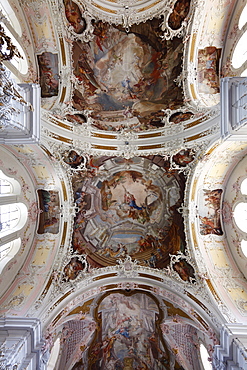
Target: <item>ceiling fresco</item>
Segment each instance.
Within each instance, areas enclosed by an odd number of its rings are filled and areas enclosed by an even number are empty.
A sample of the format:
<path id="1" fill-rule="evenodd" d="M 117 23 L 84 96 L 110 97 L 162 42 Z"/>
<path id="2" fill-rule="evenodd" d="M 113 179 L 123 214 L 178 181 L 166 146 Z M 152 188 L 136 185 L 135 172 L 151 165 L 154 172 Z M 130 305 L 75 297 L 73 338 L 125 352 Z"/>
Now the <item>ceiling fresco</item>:
<path id="1" fill-rule="evenodd" d="M 64 157 L 65 164 L 72 169 L 72 184 L 76 213 L 74 221 L 71 250 L 71 259 L 65 267 L 64 272 L 65 280 L 74 280 L 80 273 L 85 271 L 85 255 L 87 263 L 90 267 L 102 267 L 116 264 L 117 260 L 128 256 L 139 261 L 142 265 L 161 269 L 167 267 L 170 263 L 170 256 L 178 254 L 182 256 L 186 254 L 186 244 L 184 230 L 184 221 L 180 210 L 183 200 L 186 177 L 181 170 L 185 164 L 194 160 L 193 153 L 184 153 L 174 156 L 174 162 L 180 163 L 177 169 L 170 169 L 170 157 L 165 160 L 162 156 L 136 157 L 129 160 L 118 157 L 91 157 L 86 170 L 80 167 L 82 159 L 75 151 L 70 151 Z M 187 262 L 181 259 L 174 264 L 174 270 L 178 273 L 182 280 L 189 280 L 194 277 L 193 267 Z"/>
<path id="2" fill-rule="evenodd" d="M 65 14 L 66 18 L 73 29 L 75 33 L 79 34 L 83 33 L 86 29 L 87 25 L 85 18 L 83 18 L 82 13 L 79 7 L 75 2 L 68 0 L 64 0 Z"/>
<path id="3" fill-rule="evenodd" d="M 212 94 L 216 94 L 220 92 L 220 78 L 219 63 L 220 61 L 221 49 L 217 48 L 213 46 L 210 46 L 198 51 L 198 87 L 200 93 Z"/>
<path id="4" fill-rule="evenodd" d="M 39 189 L 38 193 L 40 208 L 39 226 L 37 231 L 39 235 L 40 234 L 47 233 L 58 234 L 59 230 L 59 211 L 60 207 L 59 192 L 50 190 L 48 191 L 43 189 Z"/>
<path id="5" fill-rule="evenodd" d="M 91 3 L 80 1 L 60 1 L 59 6 L 51 0 L 51 9 L 54 15 L 54 26 L 51 30 L 51 36 L 56 32 L 59 39 L 59 47 L 53 49 L 48 43 L 36 48 L 39 65 L 39 82 L 41 86 L 42 104 L 44 110 L 43 121 L 47 131 L 45 135 L 63 143 L 67 143 L 77 150 L 85 151 L 93 155 L 118 155 L 131 157 L 156 153 L 168 155 L 183 148 L 187 150 L 201 144 L 204 136 L 210 139 L 202 144 L 207 145 L 217 129 L 216 125 L 209 125 L 210 118 L 218 114 L 221 44 L 216 36 L 217 42 L 210 41 L 210 46 L 201 39 L 201 34 L 206 32 L 199 23 L 193 22 L 194 18 L 205 17 L 204 8 L 189 0 L 167 1 L 141 1 L 134 4 L 122 1 L 101 3 L 101 0 Z M 214 23 L 210 24 L 210 29 L 214 34 Z M 38 14 L 34 20 L 35 26 L 38 21 Z M 83 136 L 84 140 L 78 140 L 79 136 Z M 40 17 L 44 16 L 40 9 Z M 201 46 L 196 46 L 199 41 Z"/>
<path id="6" fill-rule="evenodd" d="M 59 79 L 58 68 L 58 58 L 57 54 L 53 54 L 49 52 L 45 52 L 40 55 L 38 55 L 38 61 L 40 73 L 40 85 L 42 86 L 41 93 L 41 97 L 44 98 L 50 97 L 59 95 L 58 94 Z"/>
<path id="7" fill-rule="evenodd" d="M 204 204 L 204 209 L 203 207 L 204 212 L 200 213 L 199 218 L 200 216 L 200 233 L 203 235 L 215 234 L 216 235 L 223 235 L 223 232 L 221 224 L 220 211 L 221 207 L 222 197 L 223 190 L 221 189 L 207 190 L 203 189 L 203 194 L 200 194 Z"/>
<path id="8" fill-rule="evenodd" d="M 241 259 L 239 242 L 234 257 L 227 255 L 226 237 L 232 227 L 232 213 L 228 208 L 229 223 L 226 229 L 226 176 L 218 175 L 222 168 L 230 169 L 232 152 L 224 152 L 224 146 L 220 144 L 219 103 L 221 62 L 226 24 L 235 1 L 218 0 L 216 16 L 211 2 L 199 4 L 191 0 L 139 0 L 134 5 L 132 0 L 98 0 L 92 1 L 48 0 L 41 3 L 23 1 L 23 9 L 28 14 L 36 62 L 36 79 L 41 85 L 41 120 L 42 124 L 40 146 L 16 145 L 12 148 L 13 155 L 22 163 L 30 177 L 28 184 L 33 190 L 28 212 L 32 220 L 32 235 L 23 239 L 30 251 L 23 247 L 19 253 L 28 255 L 19 272 L 12 273 L 17 265 L 17 257 L 8 266 L 7 277 L 14 276 L 4 288 L 4 295 L 1 299 L 1 313 L 16 316 L 39 317 L 43 323 L 45 342 L 41 356 L 48 356 L 56 339 L 60 339 L 60 369 L 156 369 L 197 370 L 202 367 L 198 346 L 204 342 L 212 361 L 213 347 L 217 345 L 222 324 L 246 316 L 246 293 L 239 271 L 233 270 L 234 260 Z M 227 5 L 228 12 L 217 29 L 215 22 Z M 4 155 L 5 168 L 9 166 L 8 156 Z M 244 270 L 243 260 L 239 262 Z"/>
<path id="9" fill-rule="evenodd" d="M 59 39 L 59 47 L 37 47 L 37 56 L 39 63 L 39 81 L 41 85 L 42 105 L 44 109 L 43 120 L 47 136 L 58 141 L 71 145 L 74 149 L 88 152 L 93 155 L 118 155 L 131 157 L 156 153 L 168 155 L 183 148 L 187 150 L 201 144 L 204 136 L 208 139 L 202 145 L 207 145 L 217 129 L 216 125 L 209 125 L 209 120 L 218 114 L 220 70 L 220 60 L 222 45 L 219 41 L 219 34 L 209 42 L 203 24 L 207 24 L 208 32 L 216 33 L 213 21 L 209 24 L 204 9 L 192 1 L 185 0 L 169 1 L 139 1 L 134 4 L 123 1 L 94 2 L 61 0 L 58 4 L 51 0 L 51 9 L 54 15 L 54 27 L 51 31 L 51 36 L 56 32 Z M 194 18 L 202 19 L 202 23 L 194 22 Z M 214 18 L 210 7 L 209 17 Z M 83 136 L 84 140 L 78 140 L 79 136 Z M 224 29 L 218 31 L 222 34 Z"/>
<path id="10" fill-rule="evenodd" d="M 116 14 L 119 14 L 121 6 L 129 15 L 127 25 L 123 20 L 115 19 L 113 10 L 108 11 L 113 15 L 110 21 L 105 20 L 102 14 L 97 17 L 95 11 L 93 16 L 89 9 L 92 4 L 81 4 L 70 1 L 63 1 L 64 17 L 65 21 L 63 25 L 69 34 L 65 39 L 71 54 L 70 58 L 73 76 L 70 76 L 70 84 L 63 88 L 63 92 L 70 90 L 69 96 L 62 110 L 54 107 L 54 115 L 58 118 L 66 118 L 70 123 L 102 131 L 132 133 L 136 132 L 162 129 L 168 125 L 179 124 L 205 114 L 205 109 L 194 104 L 185 82 L 185 61 L 184 56 L 188 47 L 188 41 L 185 37 L 185 26 L 192 21 L 191 17 L 193 13 L 191 2 L 187 0 L 179 0 L 170 4 L 163 4 L 163 10 L 152 10 L 149 14 L 145 13 L 145 18 L 142 23 L 141 16 L 135 19 L 135 12 L 142 12 L 138 8 L 139 4 L 134 5 L 128 10 L 129 5 L 111 3 L 111 7 L 120 7 Z M 219 60 L 220 50 L 213 47 L 200 50 L 198 57 L 198 93 L 209 94 L 219 92 Z M 57 96 L 59 88 L 57 70 L 54 66 L 55 54 L 45 52 L 38 56 L 39 62 L 41 91 L 43 97 Z M 103 13 L 106 8 L 98 6 Z"/>
<path id="11" fill-rule="evenodd" d="M 137 292 L 136 294 L 126 295 L 119 293 L 115 293 L 105 296 L 98 305 L 97 312 L 95 313 L 96 319 L 99 324 L 88 352 L 88 357 L 89 369 L 95 370 L 109 368 L 121 369 L 122 368 L 148 368 L 157 369 L 161 367 L 166 368 L 171 364 L 176 369 L 181 369 L 180 365 L 176 363 L 174 354 L 170 353 L 167 345 L 164 340 L 160 326 L 163 317 L 163 313 L 159 307 L 159 304 L 149 295 Z M 75 364 L 73 369 L 77 368 Z"/>
<path id="12" fill-rule="evenodd" d="M 92 299 L 88 299 L 84 304 L 77 304 L 73 309 L 68 307 L 61 314 L 47 329 L 46 336 L 50 339 L 60 333 L 61 342 L 64 343 L 61 354 L 60 370 L 65 366 L 74 370 L 89 369 L 124 369 L 128 368 L 137 369 L 197 369 L 201 366 L 198 354 L 198 342 L 207 340 L 209 347 L 209 356 L 212 356 L 212 345 L 217 342 L 217 338 L 203 320 L 197 322 L 198 316 L 186 312 L 186 304 L 182 307 L 158 296 L 155 294 L 136 289 L 125 291 L 118 289 L 113 292 L 105 292 Z"/>
<path id="13" fill-rule="evenodd" d="M 74 74 L 79 82 L 73 96 L 73 107 L 77 110 L 90 110 L 93 121 L 93 125 L 99 129 L 108 130 L 118 130 L 126 128 L 141 130 L 163 127 L 162 116 L 162 110 L 169 109 L 176 109 L 182 106 L 183 102 L 182 88 L 177 86 L 174 81 L 182 71 L 183 44 L 181 39 L 175 38 L 171 41 L 162 40 L 160 27 L 161 21 L 157 19 L 132 26 L 128 33 L 120 26 L 116 27 L 99 21 L 94 26 L 93 38 L 89 43 L 73 42 L 73 54 Z"/>

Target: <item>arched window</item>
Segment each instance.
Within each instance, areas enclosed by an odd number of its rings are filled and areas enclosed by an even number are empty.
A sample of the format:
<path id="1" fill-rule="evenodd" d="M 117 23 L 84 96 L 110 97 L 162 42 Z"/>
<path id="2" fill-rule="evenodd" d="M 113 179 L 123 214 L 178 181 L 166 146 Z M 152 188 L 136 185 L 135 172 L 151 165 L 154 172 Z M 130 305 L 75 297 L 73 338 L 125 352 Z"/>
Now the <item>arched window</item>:
<path id="1" fill-rule="evenodd" d="M 237 225 L 239 229 L 246 233 L 247 231 L 247 203 L 241 202 L 237 204 L 234 210 L 234 218 Z"/>
<path id="2" fill-rule="evenodd" d="M 6 35 L 10 37 L 13 44 L 16 47 L 20 54 L 22 58 L 20 58 L 16 56 L 14 56 L 8 64 L 8 66 L 13 65 L 11 66 L 15 68 L 10 68 L 12 73 L 15 75 L 21 74 L 24 75 L 28 72 L 28 65 L 27 58 L 23 49 L 20 44 L 5 24 L 2 24 L 2 28 L 3 27 L 6 34 Z M 17 72 L 18 70 L 18 73 L 14 73 Z"/>
<path id="3" fill-rule="evenodd" d="M 47 370 L 54 370 L 57 363 L 58 357 L 59 357 L 60 347 L 60 338 L 57 338 L 52 348 L 50 356 L 47 367 Z"/>
<path id="4" fill-rule="evenodd" d="M 222 77 L 247 77 L 247 8 L 246 1 L 236 1 L 236 6 L 233 12 L 230 23 L 229 22 L 228 30 L 225 36 L 224 48 L 222 49 L 221 60 L 221 67 Z"/>
<path id="5" fill-rule="evenodd" d="M 246 4 L 242 11 L 241 15 L 240 16 L 238 26 L 240 30 L 242 29 L 245 24 L 247 20 L 247 4 Z"/>
<path id="6" fill-rule="evenodd" d="M 0 4 L 0 16 L 2 12 L 3 16 L 1 20 L 1 25 L 3 28 L 6 35 L 11 38 L 12 44 L 16 47 L 20 54 L 22 58 L 15 56 L 9 61 L 3 62 L 6 66 L 12 73 L 14 78 L 19 82 L 20 75 L 25 75 L 28 71 L 28 62 L 27 57 L 21 45 L 21 41 L 22 31 L 20 23 L 17 18 L 13 9 L 7 0 Z M 4 48 L 4 45 L 1 47 Z"/>
<path id="7" fill-rule="evenodd" d="M 9 204 L 5 205 L 0 205 L 0 234 L 3 234 L 16 227 L 19 221 L 20 221 L 21 215 L 20 209 L 17 204 Z"/>
<path id="8" fill-rule="evenodd" d="M 10 182 L 7 180 L 3 178 L 0 178 L 0 192 L 1 196 L 3 194 L 11 194 L 13 190 L 13 188 Z M 2 170 L 1 172 L 0 170 L 0 176 L 1 174 Z"/>
<path id="9" fill-rule="evenodd" d="M 241 245 L 241 249 L 245 257 L 247 258 L 247 241 L 243 239 L 242 238 Z"/>
<path id="10" fill-rule="evenodd" d="M 3 268 L 9 260 L 13 258 L 18 251 L 21 245 L 21 239 L 19 238 L 7 243 L 0 247 L 0 274 Z"/>
<path id="11" fill-rule="evenodd" d="M 234 220 L 239 230 L 239 233 L 241 242 L 240 247 L 241 245 L 241 250 L 244 256 L 247 258 L 247 201 L 246 197 L 247 193 L 247 178 L 246 178 L 241 182 L 240 187 L 240 191 L 241 195 L 237 197 L 236 202 L 235 209 L 234 207 L 233 214 Z"/>
<path id="12" fill-rule="evenodd" d="M 19 249 L 21 244 L 21 240 L 19 236 L 19 232 L 24 226 L 27 220 L 28 213 L 27 208 L 23 203 L 19 202 L 19 198 L 21 193 L 21 187 L 19 183 L 14 179 L 7 176 L 0 170 L 0 273 L 4 267 L 9 260 L 17 253 Z"/>
<path id="13" fill-rule="evenodd" d="M 240 187 L 241 191 L 242 194 L 247 195 L 247 178 L 245 178 L 242 182 Z"/>
<path id="14" fill-rule="evenodd" d="M 5 2 L 0 2 L 0 9 L 2 13 L 7 20 L 10 24 L 12 28 L 16 31 L 16 32 L 20 37 L 22 34 L 22 30 L 19 22 L 11 6 L 8 1 L 3 1 Z"/>
<path id="15" fill-rule="evenodd" d="M 212 365 L 209 361 L 209 357 L 210 357 L 208 352 L 204 344 L 201 343 L 200 346 L 200 351 L 201 359 L 203 366 L 204 370 L 212 370 Z"/>
<path id="16" fill-rule="evenodd" d="M 235 69 L 237 69 L 241 67 L 247 59 L 247 31 L 245 32 L 244 32 L 238 41 L 233 53 L 232 60 L 232 64 Z"/>

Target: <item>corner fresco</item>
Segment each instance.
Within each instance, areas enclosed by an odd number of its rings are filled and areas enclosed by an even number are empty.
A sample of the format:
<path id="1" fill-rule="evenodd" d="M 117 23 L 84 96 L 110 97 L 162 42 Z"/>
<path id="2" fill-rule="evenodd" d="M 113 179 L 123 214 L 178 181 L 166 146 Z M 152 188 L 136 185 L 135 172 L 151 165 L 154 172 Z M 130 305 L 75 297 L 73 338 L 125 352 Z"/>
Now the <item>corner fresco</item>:
<path id="1" fill-rule="evenodd" d="M 164 125 L 162 121 L 164 109 L 177 109 L 183 105 L 183 97 L 182 88 L 176 85 L 174 81 L 182 71 L 183 41 L 175 36 L 172 41 L 162 39 L 161 20 L 154 19 L 145 23 L 132 26 L 128 33 L 120 26 L 115 26 L 99 21 L 94 24 L 93 38 L 88 44 L 76 40 L 73 44 L 73 58 L 74 74 L 80 83 L 74 92 L 73 99 L 73 106 L 77 111 L 92 110 L 91 116 L 95 127 L 99 129 L 117 131 L 123 128 L 131 128 L 138 131 L 158 128 Z"/>
<path id="2" fill-rule="evenodd" d="M 174 6 L 173 10 L 168 20 L 168 24 L 173 30 L 177 30 L 178 29 L 182 26 L 182 22 L 184 21 L 188 14 L 190 9 L 190 0 L 177 0 L 177 1 Z"/>
<path id="3" fill-rule="evenodd" d="M 185 182 L 185 175 L 178 169 L 170 169 L 170 161 L 158 156 L 147 158 L 133 158 L 129 160 L 113 157 L 91 157 L 85 171 L 78 168 L 73 169 L 72 182 L 76 212 L 71 248 L 74 254 L 86 255 L 89 266 L 94 267 L 102 267 L 110 265 L 115 265 L 117 260 L 129 256 L 138 260 L 140 264 L 155 268 L 165 268 L 170 262 L 170 256 L 186 250 L 183 222 L 182 216 L 179 210 L 182 204 Z M 82 268 L 79 261 L 72 260 L 64 272 L 67 279 L 74 279 Z M 65 162 L 73 168 L 74 162 L 69 164 L 65 157 Z M 74 152 L 75 158 L 83 157 Z"/>
<path id="4" fill-rule="evenodd" d="M 84 32 L 86 28 L 86 22 L 84 18 L 83 17 L 78 5 L 74 2 L 70 0 L 64 0 L 65 11 L 65 15 L 69 23 L 72 27 L 75 33 L 80 34 Z"/>
<path id="5" fill-rule="evenodd" d="M 80 155 L 74 150 L 71 150 L 63 154 L 63 159 L 66 164 L 70 165 L 71 168 L 75 168 L 79 167 L 82 163 L 83 161 L 83 157 Z"/>
<path id="6" fill-rule="evenodd" d="M 66 281 L 73 280 L 78 276 L 79 272 L 85 271 L 86 269 L 86 265 L 84 261 L 79 261 L 81 260 L 77 257 L 72 257 L 68 264 L 64 267 L 64 270 L 63 281 Z"/>
<path id="7" fill-rule="evenodd" d="M 169 120 L 171 122 L 175 124 L 191 119 L 193 117 L 193 113 L 191 112 L 177 112 L 173 114 L 172 114 Z"/>
<path id="8" fill-rule="evenodd" d="M 195 151 L 192 149 L 183 149 L 180 151 L 172 157 L 173 162 L 177 165 L 183 167 L 187 166 L 190 163 L 194 160 L 195 156 Z"/>
<path id="9" fill-rule="evenodd" d="M 81 125 L 87 122 L 87 118 L 82 114 L 67 114 L 66 117 L 67 120 L 72 123 L 76 125 Z"/>
<path id="10" fill-rule="evenodd" d="M 183 281 L 185 281 L 192 282 L 195 277 L 195 272 L 193 267 L 186 261 L 182 259 L 174 263 L 173 268 L 178 274 Z"/>

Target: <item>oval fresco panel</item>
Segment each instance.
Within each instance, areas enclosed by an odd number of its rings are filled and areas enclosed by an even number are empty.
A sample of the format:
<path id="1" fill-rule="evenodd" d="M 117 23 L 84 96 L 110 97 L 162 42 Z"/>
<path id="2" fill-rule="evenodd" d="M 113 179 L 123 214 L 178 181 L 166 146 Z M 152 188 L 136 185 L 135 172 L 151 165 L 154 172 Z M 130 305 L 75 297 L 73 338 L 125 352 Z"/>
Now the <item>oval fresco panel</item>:
<path id="1" fill-rule="evenodd" d="M 78 5 L 74 2 L 70 0 L 64 0 L 65 11 L 65 15 L 69 23 L 72 27 L 75 33 L 80 34 L 84 32 L 86 28 L 86 22 L 84 18 L 83 17 Z"/>
<path id="2" fill-rule="evenodd" d="M 86 43 L 76 40 L 73 44 L 73 53 L 74 73 L 80 83 L 74 92 L 73 99 L 74 109 L 81 110 L 87 109 L 92 111 L 91 115 L 96 128 L 106 130 L 119 130 L 125 128 L 131 128 L 138 131 L 160 127 L 162 120 L 162 109 L 176 109 L 182 106 L 183 102 L 182 88 L 177 86 L 174 81 L 182 71 L 183 42 L 178 37 L 168 41 L 161 39 L 160 20 L 154 19 L 138 25 L 133 25 L 128 33 L 122 28 L 98 21 L 95 25 L 93 41 Z"/>
<path id="3" fill-rule="evenodd" d="M 190 1 L 188 0 L 177 0 L 174 6 L 173 11 L 170 16 L 168 20 L 168 24 L 172 29 L 176 30 L 180 28 L 182 26 L 182 22 L 184 21 L 188 14 L 190 9 Z"/>

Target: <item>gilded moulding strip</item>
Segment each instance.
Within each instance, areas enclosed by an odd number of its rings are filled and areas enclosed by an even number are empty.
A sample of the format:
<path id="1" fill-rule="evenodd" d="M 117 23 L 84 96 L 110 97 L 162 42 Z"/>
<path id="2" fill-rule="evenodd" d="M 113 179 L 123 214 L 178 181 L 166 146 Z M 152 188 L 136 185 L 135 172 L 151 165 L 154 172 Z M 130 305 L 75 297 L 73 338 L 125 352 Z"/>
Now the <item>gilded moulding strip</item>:
<path id="1" fill-rule="evenodd" d="M 69 291 L 56 301 L 53 305 L 53 307 L 55 307 L 59 305 L 63 300 L 69 296 L 72 292 L 70 289 Z M 56 323 L 59 319 L 59 315 L 63 315 L 62 314 L 61 312 L 53 321 L 53 324 L 55 323 L 54 321 L 57 320 Z"/>
<path id="2" fill-rule="evenodd" d="M 112 274 L 101 275 L 103 276 L 98 276 L 94 278 L 93 277 L 93 281 L 97 281 L 103 279 L 117 276 L 117 273 L 110 273 Z"/>
<path id="3" fill-rule="evenodd" d="M 66 56 L 64 42 L 62 38 L 59 38 L 60 45 L 61 49 L 62 62 L 65 67 L 66 64 Z"/>
<path id="4" fill-rule="evenodd" d="M 191 62 L 193 61 L 195 48 L 197 34 L 195 32 L 192 37 L 192 39 L 190 51 L 190 62 Z"/>
<path id="5" fill-rule="evenodd" d="M 102 288 L 102 292 L 103 291 L 113 290 L 118 288 L 118 284 L 110 284 L 112 285 L 105 286 Z"/>
<path id="6" fill-rule="evenodd" d="M 219 296 L 216 292 L 214 288 L 210 279 L 207 279 L 206 282 L 211 292 L 218 303 L 222 303 L 222 302 Z"/>
<path id="7" fill-rule="evenodd" d="M 143 150 L 154 149 L 162 148 L 164 146 L 161 144 L 157 144 L 155 145 L 149 145 L 139 146 L 139 150 Z"/>
<path id="8" fill-rule="evenodd" d="M 165 279 L 156 276 L 143 273 L 139 273 L 139 276 L 155 280 L 163 282 L 162 281 Z"/>
<path id="9" fill-rule="evenodd" d="M 95 3 L 96 2 L 92 2 L 92 5 L 101 10 L 105 12 L 113 14 L 117 14 L 117 11 L 115 10 L 109 9 L 104 7 L 100 5 Z"/>
<path id="10" fill-rule="evenodd" d="M 190 88 L 191 94 L 194 100 L 198 99 L 197 98 L 197 94 L 196 96 L 194 84 L 190 84 Z"/>
<path id="11" fill-rule="evenodd" d="M 211 313 L 209 309 L 198 299 L 195 296 L 188 292 L 186 292 L 186 295 L 195 302 L 210 316 L 210 312 Z"/>
<path id="12" fill-rule="evenodd" d="M 54 123 L 56 125 L 60 127 L 64 128 L 68 130 L 73 131 L 73 130 L 72 126 L 69 125 L 63 122 L 57 120 L 53 118 L 49 120 Z"/>
<path id="13" fill-rule="evenodd" d="M 63 103 L 65 98 L 66 92 L 66 87 L 63 87 L 62 92 L 60 99 L 60 103 Z"/>
<path id="14" fill-rule="evenodd" d="M 64 246 L 66 238 L 67 233 L 68 223 L 66 222 L 64 222 L 63 234 L 62 235 L 61 242 L 61 246 Z"/>
<path id="15" fill-rule="evenodd" d="M 202 118 L 197 120 L 196 120 L 187 124 L 185 124 L 185 129 L 188 129 L 193 127 L 199 124 L 205 120 Z"/>
<path id="16" fill-rule="evenodd" d="M 158 0 L 153 3 L 145 7 L 138 9 L 138 11 L 139 13 L 149 9 L 160 3 L 160 0 Z"/>
<path id="17" fill-rule="evenodd" d="M 202 132 L 198 134 L 192 136 L 184 139 L 186 141 L 184 142 L 189 142 L 194 141 L 200 138 L 204 137 L 208 135 L 208 131 L 203 131 L 205 132 Z"/>
<path id="18" fill-rule="evenodd" d="M 72 139 L 66 138 L 62 136 L 58 135 L 54 133 L 51 133 L 51 137 L 62 142 L 69 143 L 67 144 L 72 144 Z"/>
<path id="19" fill-rule="evenodd" d="M 68 199 L 66 186 L 64 181 L 61 181 L 62 188 L 63 192 L 64 201 L 67 201 Z"/>
<path id="20" fill-rule="evenodd" d="M 117 147 L 113 146 L 106 146 L 93 144 L 92 147 L 94 149 L 106 150 L 110 150 L 112 151 L 117 150 Z"/>
<path id="21" fill-rule="evenodd" d="M 195 223 L 193 222 L 191 223 L 192 237 L 194 245 L 194 248 L 197 249 L 198 249 L 198 245 L 196 235 L 195 227 Z"/>
<path id="22" fill-rule="evenodd" d="M 158 132 L 155 133 L 141 134 L 138 135 L 139 140 L 140 139 L 144 139 L 149 138 L 158 137 L 162 136 L 162 133 L 160 132 L 156 133 Z"/>
<path id="23" fill-rule="evenodd" d="M 195 199 L 196 189 L 198 181 L 198 178 L 194 180 L 191 192 L 191 200 L 194 201 Z"/>
<path id="24" fill-rule="evenodd" d="M 105 139 L 117 139 L 117 136 L 113 134 L 114 135 L 109 134 L 99 133 L 92 132 L 91 135 L 93 137 L 97 137 Z"/>

